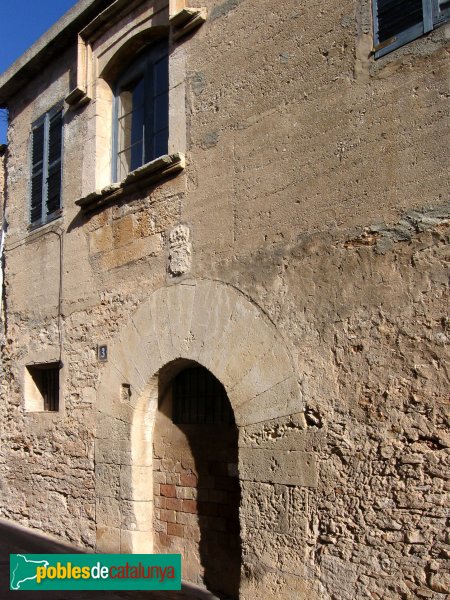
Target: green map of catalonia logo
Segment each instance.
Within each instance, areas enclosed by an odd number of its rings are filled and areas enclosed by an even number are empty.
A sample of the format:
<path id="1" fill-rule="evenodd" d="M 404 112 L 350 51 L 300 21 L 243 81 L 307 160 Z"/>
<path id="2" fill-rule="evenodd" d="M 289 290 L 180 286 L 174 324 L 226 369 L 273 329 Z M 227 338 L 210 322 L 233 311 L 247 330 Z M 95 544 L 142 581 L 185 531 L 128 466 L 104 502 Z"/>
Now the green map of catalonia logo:
<path id="1" fill-rule="evenodd" d="M 24 589 L 22 587 L 25 583 L 37 579 L 37 567 L 49 567 L 49 562 L 45 560 L 31 560 L 25 556 L 20 554 L 18 555 L 10 555 L 10 589 L 14 591 Z"/>

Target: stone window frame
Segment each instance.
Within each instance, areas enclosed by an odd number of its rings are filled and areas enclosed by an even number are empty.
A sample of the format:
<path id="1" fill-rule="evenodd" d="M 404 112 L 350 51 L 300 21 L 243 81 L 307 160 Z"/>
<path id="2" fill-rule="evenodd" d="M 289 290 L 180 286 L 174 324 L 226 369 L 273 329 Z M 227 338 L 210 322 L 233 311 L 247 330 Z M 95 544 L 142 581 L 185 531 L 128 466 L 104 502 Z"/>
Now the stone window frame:
<path id="1" fill-rule="evenodd" d="M 83 166 L 82 178 L 83 186 L 82 193 L 76 204 L 84 210 L 95 209 L 139 188 L 164 179 L 184 169 L 185 165 L 184 153 L 186 145 L 185 82 L 184 54 L 180 46 L 180 39 L 206 21 L 206 8 L 186 8 L 186 0 L 157 0 L 147 3 L 140 1 L 118 0 L 101 13 L 79 33 L 76 85 L 65 99 L 71 110 L 77 110 L 93 100 L 97 107 L 84 109 L 88 124 L 85 155 L 91 157 Z M 136 54 L 162 37 L 169 39 L 169 136 L 168 153 L 157 158 L 128 173 L 121 181 L 114 181 L 113 149 L 114 113 L 114 87 L 123 65 L 131 61 Z"/>
<path id="2" fill-rule="evenodd" d="M 26 413 L 34 413 L 57 414 L 61 412 L 61 378 L 62 364 L 60 360 L 49 360 L 51 361 L 33 362 L 25 365 L 24 374 L 24 408 Z M 44 380 L 40 375 L 47 372 L 53 372 L 53 377 L 48 380 Z M 47 390 L 54 388 L 52 394 L 53 398 L 49 399 L 44 392 L 46 387 Z"/>

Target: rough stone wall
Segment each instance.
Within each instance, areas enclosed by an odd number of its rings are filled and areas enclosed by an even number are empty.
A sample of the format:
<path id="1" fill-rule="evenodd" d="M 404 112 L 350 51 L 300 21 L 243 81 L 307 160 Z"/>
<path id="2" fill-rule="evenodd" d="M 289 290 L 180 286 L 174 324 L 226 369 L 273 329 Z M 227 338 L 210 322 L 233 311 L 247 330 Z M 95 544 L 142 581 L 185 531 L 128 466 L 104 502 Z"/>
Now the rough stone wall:
<path id="1" fill-rule="evenodd" d="M 1 249 L 0 256 L 0 348 L 4 346 L 5 342 L 5 338 L 4 333 L 5 329 L 4 320 L 4 302 L 3 285 L 4 277 L 3 273 L 4 269 L 3 253 L 4 235 L 6 228 L 6 226 L 4 222 L 6 218 L 5 211 L 5 185 L 6 163 L 6 146 L 0 144 L 0 238 Z M 3 383 L 4 380 L 4 373 L 2 355 L 0 352 L 0 378 Z"/>
<path id="2" fill-rule="evenodd" d="M 247 559 L 253 565 L 255 589 L 277 589 L 276 565 L 285 564 L 287 586 L 294 587 L 295 576 L 305 574 L 324 586 L 318 597 L 347 598 L 383 597 L 388 598 L 445 597 L 449 583 L 446 571 L 450 548 L 445 526 L 448 513 L 448 389 L 446 363 L 448 356 L 448 324 L 446 314 L 446 278 L 442 268 L 448 240 L 448 218 L 435 227 L 418 232 L 380 253 L 379 242 L 367 236 L 304 235 L 294 247 L 280 248 L 280 261 L 287 265 L 284 284 L 290 289 L 299 282 L 301 291 L 294 306 L 281 309 L 273 301 L 271 308 L 281 327 L 295 337 L 306 407 L 304 414 L 244 429 L 243 444 L 253 448 L 292 448 L 319 452 L 319 482 L 317 490 L 304 490 L 276 485 L 244 484 L 244 498 L 248 498 L 246 509 L 250 511 L 256 497 L 262 505 L 269 497 L 273 510 L 250 531 L 254 542 Z M 260 254 L 252 267 L 264 269 L 267 288 L 278 280 L 277 269 Z M 297 551 L 303 540 L 306 557 Z M 267 531 L 272 535 L 273 543 L 267 543 Z M 262 574 L 265 564 L 273 573 Z M 404 226 L 389 229 L 398 233 Z M 318 316 L 334 314 L 333 319 Z"/>
<path id="3" fill-rule="evenodd" d="M 151 292 L 176 280 L 167 273 L 169 231 L 182 222 L 190 225 L 191 278 L 217 279 L 238 288 L 276 324 L 294 358 L 306 411 L 240 429 L 243 557 L 242 598 L 392 599 L 445 598 L 450 589 L 446 569 L 450 548 L 446 530 L 448 510 L 448 309 L 446 268 L 450 211 L 446 196 L 444 140 L 448 70 L 445 42 L 448 25 L 376 62 L 367 53 L 370 19 L 367 2 L 310 2 L 255 0 L 207 1 L 209 20 L 185 43 L 188 129 L 187 167 L 184 174 L 84 217 L 73 203 L 81 196 L 83 149 L 89 108 L 68 114 L 65 124 L 63 219 L 40 231 L 27 232 L 28 146 L 30 123 L 69 92 L 69 70 L 75 66 L 74 48 L 48 68 L 41 82 L 32 81 L 10 107 L 11 122 L 8 175 L 9 229 L 6 259 L 9 328 L 2 358 L 8 368 L 1 400 L 0 511 L 5 516 L 91 547 L 95 546 L 95 519 L 102 507 L 96 506 L 94 474 L 95 404 L 99 378 L 106 367 L 96 362 L 96 344 L 110 342 Z M 59 356 L 58 294 L 62 251 L 62 409 L 59 415 L 23 413 L 23 369 L 29 361 L 53 360 Z M 290 485 L 261 479 L 252 457 L 268 449 L 313 452 L 318 456 L 318 485 Z M 117 495 L 105 470 L 105 486 Z"/>

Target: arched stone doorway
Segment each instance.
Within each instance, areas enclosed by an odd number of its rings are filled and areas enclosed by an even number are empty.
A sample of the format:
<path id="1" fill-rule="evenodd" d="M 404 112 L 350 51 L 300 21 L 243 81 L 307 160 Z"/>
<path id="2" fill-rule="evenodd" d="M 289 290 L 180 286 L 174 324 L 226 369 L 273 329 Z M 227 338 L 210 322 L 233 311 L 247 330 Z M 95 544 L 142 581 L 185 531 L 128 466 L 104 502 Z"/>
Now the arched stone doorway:
<path id="1" fill-rule="evenodd" d="M 267 316 L 243 294 L 231 286 L 216 281 L 198 280 L 156 289 L 139 307 L 109 345 L 108 362 L 104 366 L 97 394 L 97 420 L 95 446 L 97 552 L 150 553 L 154 547 L 153 437 L 155 420 L 158 413 L 159 381 L 166 365 L 176 364 L 182 359 L 203 365 L 223 384 L 232 407 L 239 434 L 239 478 L 241 482 L 242 503 L 246 508 L 241 515 L 242 575 L 258 548 L 271 545 L 271 531 L 265 532 L 261 544 L 255 542 L 249 534 L 254 518 L 252 488 L 246 482 L 269 482 L 316 486 L 314 455 L 289 449 L 254 448 L 252 444 L 243 440 L 242 432 L 246 428 L 303 411 L 303 402 L 292 359 L 280 334 Z M 241 577 L 240 593 L 251 597 L 252 592 L 243 592 L 254 580 Z M 274 474 L 270 467 L 275 462 L 282 465 Z"/>
<path id="2" fill-rule="evenodd" d="M 231 406 L 223 385 L 206 369 L 195 362 L 179 360 L 159 372 L 159 402 L 153 438 L 154 502 L 154 551 L 164 553 L 181 553 L 183 558 L 183 579 L 206 587 L 220 596 L 238 599 L 241 561 L 239 526 L 240 492 L 238 474 L 238 431 Z"/>

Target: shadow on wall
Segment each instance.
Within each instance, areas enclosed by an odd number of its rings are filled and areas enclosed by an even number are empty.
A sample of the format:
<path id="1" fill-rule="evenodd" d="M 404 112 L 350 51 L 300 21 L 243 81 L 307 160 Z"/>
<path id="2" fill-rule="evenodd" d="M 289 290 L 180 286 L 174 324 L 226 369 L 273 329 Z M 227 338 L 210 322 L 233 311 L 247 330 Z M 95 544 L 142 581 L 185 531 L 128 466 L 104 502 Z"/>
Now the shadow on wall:
<path id="1" fill-rule="evenodd" d="M 234 599 L 239 597 L 241 558 L 241 546 L 239 524 L 240 491 L 238 473 L 238 431 L 231 406 L 222 384 L 208 371 L 196 363 L 185 361 L 176 361 L 160 372 L 159 409 L 155 425 L 154 448 L 155 532 L 155 552 L 181 552 L 183 559 L 183 578 L 197 584 L 203 584 L 220 598 Z"/>
<path id="2" fill-rule="evenodd" d="M 92 600 L 92 592 L 80 591 L 56 591 L 52 592 L 26 591 L 10 591 L 9 586 L 10 575 L 9 554 L 68 554 L 90 552 L 92 550 L 84 550 L 78 547 L 45 535 L 37 531 L 28 529 L 12 522 L 0 518 L 0 599 L 5 600 L 62 600 Z M 161 592 L 130 592 L 95 591 L 94 600 L 161 600 Z M 171 600 L 216 600 L 215 596 L 194 586 L 184 583 L 180 592 L 163 592 L 164 596 Z"/>

